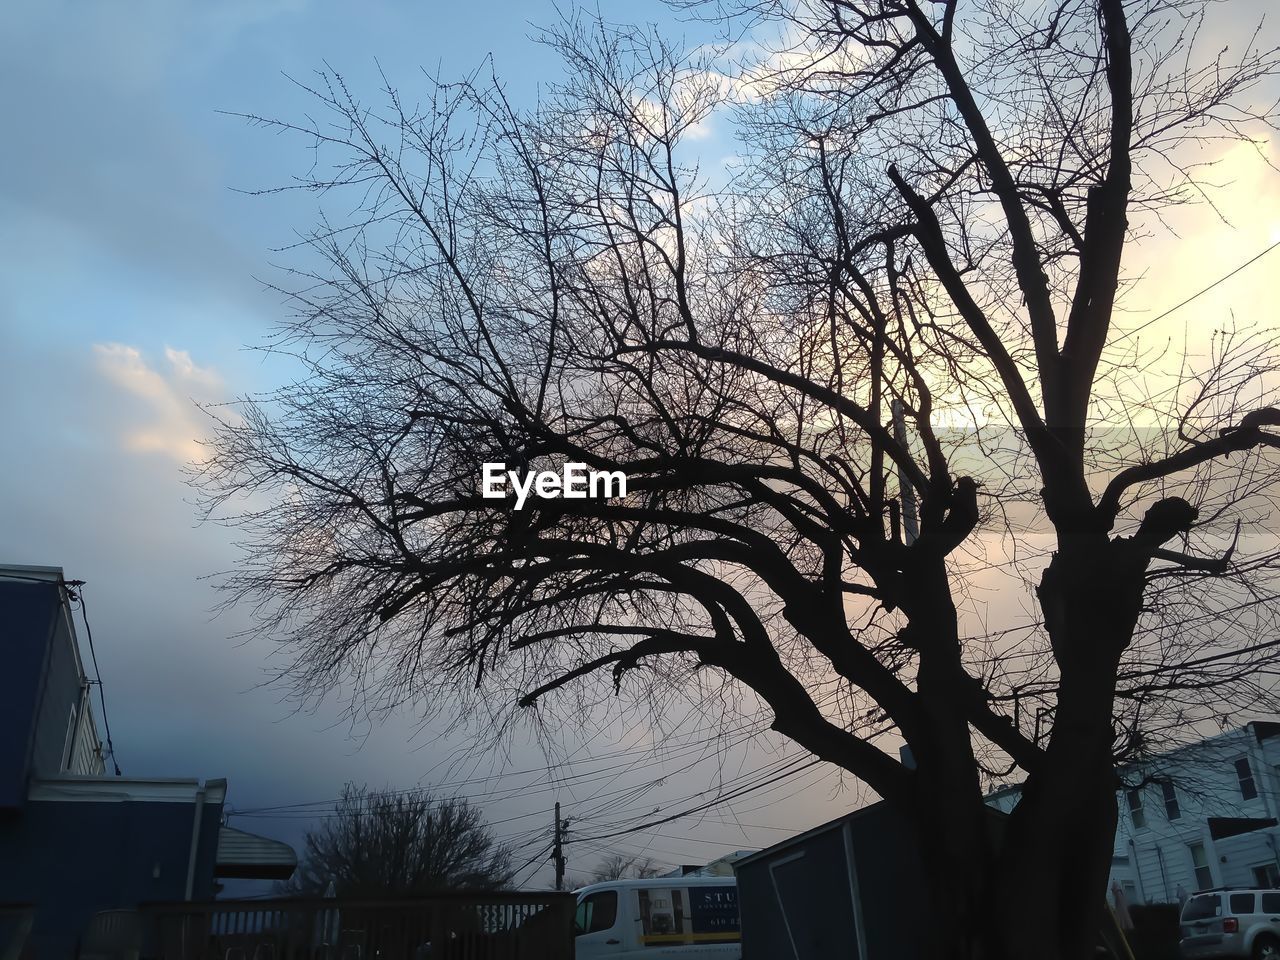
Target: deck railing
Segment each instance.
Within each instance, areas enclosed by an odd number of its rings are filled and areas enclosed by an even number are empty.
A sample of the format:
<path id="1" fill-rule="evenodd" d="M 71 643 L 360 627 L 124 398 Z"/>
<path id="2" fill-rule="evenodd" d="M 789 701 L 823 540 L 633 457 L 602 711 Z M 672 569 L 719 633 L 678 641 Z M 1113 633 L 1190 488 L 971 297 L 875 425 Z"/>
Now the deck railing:
<path id="1" fill-rule="evenodd" d="M 419 899 L 365 901 L 329 899 L 231 900 L 202 903 L 147 904 L 140 908 L 143 934 L 140 955 L 161 960 L 573 960 L 573 894 L 491 893 L 487 894 L 445 894 Z"/>

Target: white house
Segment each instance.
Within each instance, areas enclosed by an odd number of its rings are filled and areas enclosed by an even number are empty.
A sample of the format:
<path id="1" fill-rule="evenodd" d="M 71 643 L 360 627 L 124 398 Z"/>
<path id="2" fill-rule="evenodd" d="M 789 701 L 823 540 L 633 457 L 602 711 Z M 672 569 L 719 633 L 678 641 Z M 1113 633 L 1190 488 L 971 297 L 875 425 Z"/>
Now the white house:
<path id="1" fill-rule="evenodd" d="M 1125 787 L 1118 798 L 1120 808 L 1109 887 L 1118 884 L 1130 903 L 1176 902 L 1195 891 L 1220 886 L 1280 887 L 1280 722 L 1258 722 L 1118 770 Z M 1021 789 L 1015 785 L 989 795 L 988 803 L 1007 812 L 1015 806 Z"/>

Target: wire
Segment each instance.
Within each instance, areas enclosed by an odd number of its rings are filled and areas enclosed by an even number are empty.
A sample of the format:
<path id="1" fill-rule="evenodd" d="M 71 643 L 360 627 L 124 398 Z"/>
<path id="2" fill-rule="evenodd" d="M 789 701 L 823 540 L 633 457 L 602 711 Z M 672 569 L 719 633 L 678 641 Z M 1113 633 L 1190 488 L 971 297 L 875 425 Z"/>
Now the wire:
<path id="1" fill-rule="evenodd" d="M 616 758 L 634 758 L 635 750 L 627 749 L 552 766 L 540 767 L 381 792 L 388 796 L 412 794 L 421 790 L 438 793 L 455 787 L 534 774 L 541 774 L 534 782 L 518 786 L 456 794 L 454 798 L 472 801 L 487 800 L 491 801 L 542 794 L 569 787 L 607 780 L 606 787 L 623 774 L 662 765 L 686 756 L 711 743 L 721 744 L 726 735 L 747 731 L 745 736 L 727 745 L 731 747 L 745 742 L 767 729 L 757 719 L 736 725 L 712 724 L 689 732 L 694 734 L 715 729 L 716 735 L 683 743 L 661 755 L 639 764 L 632 759 L 544 782 L 545 778 L 560 766 L 579 764 L 588 765 Z M 234 811 L 235 816 L 266 819 L 311 819 L 327 816 L 307 808 L 331 808 L 342 799 L 338 797 L 248 808 Z M 625 787 L 617 791 L 600 792 L 586 799 L 583 803 L 632 791 L 638 787 Z M 640 787 L 652 786 L 673 775 L 669 773 Z M 674 772 L 679 773 L 709 757 L 704 757 Z M 606 776 L 614 770 L 622 772 L 613 777 Z"/>
<path id="2" fill-rule="evenodd" d="M 554 840 L 541 849 L 520 867 L 513 871 L 511 876 L 513 880 L 522 872 L 541 858 L 552 851 L 554 847 Z"/>
<path id="3" fill-rule="evenodd" d="M 709 801 L 688 809 L 648 823 L 590 837 L 574 838 L 564 841 L 582 843 L 599 841 L 652 829 L 654 827 L 686 817 L 718 805 L 728 800 L 737 798 L 790 777 L 825 762 L 819 758 L 814 758 L 795 768 L 760 783 L 718 796 Z"/>
<path id="4" fill-rule="evenodd" d="M 1280 241 L 1276 241 L 1256 255 L 1177 304 L 1171 307 L 1132 330 L 1121 335 L 1110 343 L 1115 344 L 1135 335 L 1155 323 L 1192 302 L 1261 259 L 1268 254 L 1280 247 Z"/>
<path id="5" fill-rule="evenodd" d="M 99 666 L 87 612 L 87 605 L 85 598 L 84 581 L 67 581 L 65 584 L 71 597 L 78 601 L 95 672 L 106 737 L 107 754 L 110 756 L 116 777 L 123 776 L 117 760 L 111 733 L 105 699 L 104 687 Z M 72 586 L 79 590 L 71 590 Z"/>

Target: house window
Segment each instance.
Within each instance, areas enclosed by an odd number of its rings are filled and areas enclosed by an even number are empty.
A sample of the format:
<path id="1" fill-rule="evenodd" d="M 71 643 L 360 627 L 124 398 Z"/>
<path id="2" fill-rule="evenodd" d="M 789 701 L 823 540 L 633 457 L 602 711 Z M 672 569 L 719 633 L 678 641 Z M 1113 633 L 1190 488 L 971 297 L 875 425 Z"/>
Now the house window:
<path id="1" fill-rule="evenodd" d="M 1280 888 L 1280 868 L 1272 862 L 1252 867 L 1252 873 L 1255 886 L 1264 889 L 1273 889 Z M 1266 897 L 1280 897 L 1280 894 L 1269 894 L 1263 897 L 1266 904 Z M 1264 905 L 1264 910 L 1270 912 L 1280 912 L 1280 908 L 1273 911 Z M 1280 900 L 1271 901 L 1280 905 Z"/>
<path id="2" fill-rule="evenodd" d="M 1187 845 L 1191 856 L 1197 890 L 1207 890 L 1213 886 L 1213 880 L 1206 851 L 1203 843 L 1194 843 Z"/>
<path id="3" fill-rule="evenodd" d="M 1243 800 L 1252 800 L 1258 796 L 1255 780 L 1247 757 L 1243 757 L 1236 760 L 1234 764 L 1241 794 Z"/>
<path id="4" fill-rule="evenodd" d="M 1143 808 L 1143 802 L 1141 789 L 1135 788 L 1127 791 L 1127 801 L 1130 813 L 1131 819 L 1135 828 L 1141 828 L 1146 826 L 1145 814 Z"/>
<path id="5" fill-rule="evenodd" d="M 1179 819 L 1181 815 L 1176 789 L 1173 783 L 1169 781 L 1162 781 L 1161 786 L 1164 806 L 1167 819 L 1171 822 Z"/>

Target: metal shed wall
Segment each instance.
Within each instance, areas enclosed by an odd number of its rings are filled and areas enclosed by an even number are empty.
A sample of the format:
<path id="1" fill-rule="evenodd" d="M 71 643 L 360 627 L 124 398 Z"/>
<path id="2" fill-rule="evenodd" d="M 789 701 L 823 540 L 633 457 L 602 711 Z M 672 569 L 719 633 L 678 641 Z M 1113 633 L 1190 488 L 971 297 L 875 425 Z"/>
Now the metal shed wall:
<path id="1" fill-rule="evenodd" d="M 931 914 L 922 882 L 923 875 L 916 840 L 905 820 L 885 804 L 877 804 L 858 811 L 743 860 L 736 866 L 743 928 L 743 960 L 914 960 L 937 954 L 937 932 L 928 923 Z"/>

